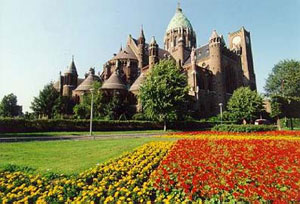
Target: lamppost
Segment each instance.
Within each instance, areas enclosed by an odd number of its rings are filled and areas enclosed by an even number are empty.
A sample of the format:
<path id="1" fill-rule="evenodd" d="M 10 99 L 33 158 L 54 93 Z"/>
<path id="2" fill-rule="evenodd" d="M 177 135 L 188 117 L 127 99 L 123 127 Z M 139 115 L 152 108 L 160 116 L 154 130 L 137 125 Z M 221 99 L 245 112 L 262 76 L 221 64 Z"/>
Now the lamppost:
<path id="1" fill-rule="evenodd" d="M 222 108 L 223 104 L 221 103 L 219 103 L 220 109 L 221 123 L 222 125 L 222 121 L 223 113 Z"/>
<path id="2" fill-rule="evenodd" d="M 93 114 L 93 93 L 94 89 L 90 89 L 91 95 L 92 96 L 91 99 L 91 106 L 90 121 L 90 136 L 92 136 L 92 128 Z M 95 135 L 94 138 L 92 139 L 95 139 Z"/>

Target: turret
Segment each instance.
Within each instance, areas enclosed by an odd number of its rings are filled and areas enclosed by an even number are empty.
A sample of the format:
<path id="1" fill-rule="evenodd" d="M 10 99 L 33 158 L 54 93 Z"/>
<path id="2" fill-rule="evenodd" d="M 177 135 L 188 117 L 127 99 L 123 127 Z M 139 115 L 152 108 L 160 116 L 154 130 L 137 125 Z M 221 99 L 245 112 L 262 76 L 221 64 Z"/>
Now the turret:
<path id="1" fill-rule="evenodd" d="M 152 69 L 154 65 L 154 64 L 158 62 L 158 45 L 156 41 L 154 36 L 153 36 L 150 43 L 149 48 L 149 69 Z"/>
<path id="2" fill-rule="evenodd" d="M 191 80 L 189 80 L 189 86 L 191 87 L 190 94 L 191 95 L 195 96 L 196 100 L 198 100 L 198 94 L 199 90 L 198 83 L 197 77 L 198 79 L 198 75 L 196 67 L 196 53 L 195 48 L 192 48 L 191 55 L 190 53 L 191 63 Z"/>
<path id="3" fill-rule="evenodd" d="M 180 5 L 178 5 L 175 14 L 171 20 L 167 28 L 164 40 L 164 48 L 170 53 L 180 66 L 182 66 L 185 60 L 189 57 L 189 53 L 191 52 L 192 47 L 196 47 L 196 36 L 194 31 L 190 22 L 187 18 L 183 13 L 181 7 L 180 9 Z"/>
<path id="4" fill-rule="evenodd" d="M 138 41 L 138 66 L 141 70 L 142 69 L 145 63 L 145 38 L 143 28 L 141 27 L 140 35 Z"/>
<path id="5" fill-rule="evenodd" d="M 78 76 L 76 68 L 74 61 L 74 56 L 72 56 L 72 61 L 69 67 L 68 66 L 64 74 L 64 83 L 63 92 L 63 96 L 71 96 L 72 94 L 72 90 L 76 89 L 78 82 Z"/>
<path id="6" fill-rule="evenodd" d="M 219 36 L 215 30 L 214 30 L 209 40 L 210 61 L 210 68 L 213 73 L 214 77 L 213 82 L 213 91 L 215 91 L 216 97 L 215 111 L 217 112 L 218 110 L 218 104 L 220 103 L 225 104 L 225 97 L 224 92 L 225 94 L 224 86 L 225 88 L 223 76 L 222 71 L 223 73 L 222 66 L 222 50 L 224 46 L 224 41 L 221 36 Z"/>

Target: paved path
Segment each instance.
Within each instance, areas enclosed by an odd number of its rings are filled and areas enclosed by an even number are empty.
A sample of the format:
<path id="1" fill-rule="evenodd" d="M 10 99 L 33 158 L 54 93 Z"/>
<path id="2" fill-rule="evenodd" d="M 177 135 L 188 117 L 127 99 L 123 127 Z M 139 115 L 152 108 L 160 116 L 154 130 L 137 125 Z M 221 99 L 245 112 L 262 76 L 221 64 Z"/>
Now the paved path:
<path id="1" fill-rule="evenodd" d="M 161 135 L 164 133 L 127 133 L 125 134 L 111 134 L 95 135 L 91 136 L 87 135 L 76 135 L 50 136 L 24 136 L 12 137 L 14 136 L 6 137 L 0 137 L 0 143 L 3 142 L 15 142 L 34 141 L 43 141 L 62 140 L 90 140 L 97 139 L 95 140 L 105 139 L 109 139 L 128 138 L 133 138 L 148 137 L 157 135 Z"/>

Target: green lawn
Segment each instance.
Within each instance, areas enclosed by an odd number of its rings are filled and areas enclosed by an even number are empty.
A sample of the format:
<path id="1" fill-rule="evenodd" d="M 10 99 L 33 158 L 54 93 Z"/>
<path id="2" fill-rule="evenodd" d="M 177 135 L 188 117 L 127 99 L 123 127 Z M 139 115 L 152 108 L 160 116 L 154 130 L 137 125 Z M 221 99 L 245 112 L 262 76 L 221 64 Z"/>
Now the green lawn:
<path id="1" fill-rule="evenodd" d="M 77 141 L 74 140 L 70 141 L 58 141 L 36 142 L 5 143 L 0 143 L 0 169 L 2 169 L 9 164 L 14 164 L 18 166 L 27 166 L 36 169 L 36 172 L 44 174 L 48 171 L 56 173 L 72 174 L 76 174 L 89 168 L 93 167 L 97 164 L 119 156 L 125 152 L 131 151 L 137 147 L 148 142 L 158 140 L 164 140 L 157 138 L 131 138 L 127 139 L 119 139 L 99 140 Z"/>
<path id="2" fill-rule="evenodd" d="M 89 132 L 80 132 L 76 131 L 78 132 L 39 132 L 21 133 L 0 133 L 0 137 L 17 137 L 36 136 L 68 136 L 72 135 L 74 136 L 89 135 Z M 126 134 L 145 133 L 158 133 L 165 134 L 165 132 L 161 130 L 142 130 L 140 131 L 97 131 L 93 132 L 93 135 L 99 135 Z M 172 130 L 168 130 L 168 132 L 172 132 Z"/>

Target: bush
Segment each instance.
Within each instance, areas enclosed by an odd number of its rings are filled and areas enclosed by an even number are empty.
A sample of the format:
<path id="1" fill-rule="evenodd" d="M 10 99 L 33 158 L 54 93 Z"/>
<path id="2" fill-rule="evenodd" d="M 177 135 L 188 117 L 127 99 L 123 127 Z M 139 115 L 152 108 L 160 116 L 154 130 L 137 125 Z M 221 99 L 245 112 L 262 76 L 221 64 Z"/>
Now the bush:
<path id="1" fill-rule="evenodd" d="M 269 131 L 276 130 L 277 128 L 276 126 L 272 125 L 227 125 L 223 124 L 225 125 L 218 125 L 214 126 L 211 130 L 216 131 L 236 132 L 254 132 L 265 131 Z"/>
<path id="2" fill-rule="evenodd" d="M 89 131 L 90 120 L 82 119 L 73 120 L 67 119 L 60 119 L 38 120 L 14 119 L 0 119 L 0 133 L 6 133 L 29 132 L 40 132 L 63 131 Z M 150 121 L 124 120 L 125 121 L 117 120 L 93 120 L 93 131 L 114 131 L 137 130 L 154 130 L 163 129 L 163 123 Z M 213 127 L 216 123 L 207 122 L 191 121 L 180 121 L 178 122 L 174 122 L 168 123 L 170 129 L 183 130 L 198 130 L 209 129 Z"/>

